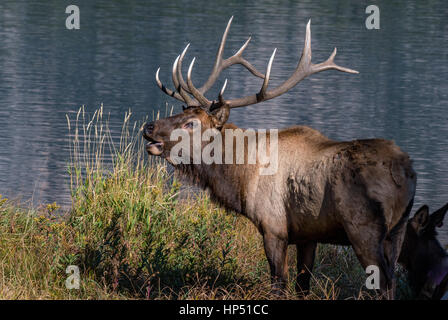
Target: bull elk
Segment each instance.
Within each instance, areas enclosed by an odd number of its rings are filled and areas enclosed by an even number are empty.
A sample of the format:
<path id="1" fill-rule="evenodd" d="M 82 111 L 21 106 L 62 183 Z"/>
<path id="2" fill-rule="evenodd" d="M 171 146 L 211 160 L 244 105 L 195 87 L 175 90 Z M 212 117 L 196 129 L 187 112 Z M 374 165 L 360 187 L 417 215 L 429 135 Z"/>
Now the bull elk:
<path id="1" fill-rule="evenodd" d="M 170 136 L 175 129 L 183 130 L 192 136 L 197 123 L 201 124 L 200 131 L 215 129 L 224 137 L 229 130 L 238 128 L 227 122 L 230 109 L 247 106 L 269 100 L 287 92 L 305 78 L 319 72 L 331 69 L 354 74 L 359 72 L 338 65 L 334 62 L 336 48 L 325 62 L 315 64 L 311 63 L 311 41 L 310 20 L 307 25 L 304 47 L 299 63 L 290 77 L 276 88 L 268 89 L 270 74 L 276 50 L 270 58 L 264 75 L 242 56 L 249 43 L 250 37 L 233 56 L 223 60 L 223 51 L 233 16 L 228 22 L 219 47 L 213 69 L 208 79 L 202 87 L 198 88 L 192 82 L 193 59 L 188 69 L 186 82 L 182 75 L 182 65 L 188 46 L 175 60 L 172 70 L 172 78 L 175 90 L 168 89 L 159 79 L 159 68 L 156 74 L 156 82 L 163 92 L 187 105 L 182 113 L 146 124 L 143 128 L 143 136 L 148 142 L 146 148 L 149 154 L 163 157 L 174 166 L 175 170 L 209 191 L 213 199 L 228 209 L 243 215 L 252 221 L 263 237 L 265 251 L 270 267 L 273 287 L 276 292 L 281 292 L 287 279 L 287 249 L 289 244 L 296 244 L 298 273 L 296 288 L 305 294 L 309 289 L 310 273 L 313 267 L 317 242 L 352 246 L 362 266 L 376 265 L 379 269 L 381 294 L 387 298 L 393 298 L 395 285 L 394 270 L 405 234 L 406 222 L 413 204 L 416 184 L 416 176 L 408 156 L 391 141 L 380 139 L 357 140 L 345 142 L 331 140 L 319 132 L 306 126 L 292 126 L 278 131 L 278 170 L 273 175 L 261 175 L 259 169 L 262 164 L 194 163 L 177 163 L 171 159 L 171 151 L 178 141 L 171 141 Z M 204 95 L 213 85 L 222 71 L 235 64 L 240 64 L 257 77 L 264 80 L 259 93 L 231 100 L 224 98 L 225 83 L 216 100 L 208 100 Z"/>

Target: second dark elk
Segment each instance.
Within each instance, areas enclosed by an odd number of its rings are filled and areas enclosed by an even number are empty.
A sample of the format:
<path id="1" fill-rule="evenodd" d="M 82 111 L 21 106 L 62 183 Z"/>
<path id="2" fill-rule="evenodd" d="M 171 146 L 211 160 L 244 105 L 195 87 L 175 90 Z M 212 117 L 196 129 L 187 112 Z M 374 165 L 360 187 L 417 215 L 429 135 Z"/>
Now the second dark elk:
<path id="1" fill-rule="evenodd" d="M 270 266 L 273 288 L 278 292 L 284 288 L 287 277 L 287 251 L 289 243 L 296 245 L 298 270 L 297 289 L 306 293 L 309 288 L 310 273 L 313 267 L 317 243 L 351 245 L 363 267 L 374 265 L 379 266 L 381 294 L 387 298 L 394 298 L 394 271 L 406 229 L 406 222 L 412 206 L 416 184 L 416 175 L 407 154 L 399 149 L 393 142 L 381 139 L 358 140 L 342 142 L 332 140 L 308 126 L 294 126 L 278 131 L 278 171 L 272 175 L 260 175 L 261 162 L 238 164 L 173 163 L 169 152 L 178 141 L 170 141 L 170 134 L 176 129 L 186 130 L 192 137 L 195 124 L 200 123 L 202 131 L 213 128 L 221 132 L 224 142 L 227 129 L 236 129 L 236 126 L 227 122 L 231 109 L 251 105 L 274 98 L 285 93 L 307 77 L 324 70 L 336 70 L 353 74 L 358 72 L 335 64 L 336 48 L 325 62 L 315 64 L 311 63 L 311 38 L 310 21 L 306 27 L 305 42 L 301 58 L 291 77 L 275 88 L 268 89 L 270 73 L 275 53 L 271 56 L 265 74 L 259 71 L 242 56 L 251 38 L 231 57 L 223 60 L 223 50 L 233 16 L 229 22 L 222 38 L 211 75 L 202 87 L 198 88 L 193 84 L 192 76 L 193 60 L 188 70 L 187 81 L 182 77 L 182 63 L 188 47 L 175 60 L 172 70 L 172 78 L 175 90 L 168 89 L 159 79 L 159 69 L 156 74 L 157 84 L 163 92 L 187 105 L 182 113 L 147 124 L 143 129 L 143 135 L 148 140 L 147 149 L 150 155 L 160 156 L 171 162 L 176 170 L 210 192 L 213 199 L 229 210 L 242 214 L 252 221 L 263 237 L 265 253 Z M 216 100 L 209 100 L 205 95 L 215 82 L 222 70 L 239 63 L 257 77 L 264 80 L 259 93 L 236 99 L 224 99 L 224 86 Z"/>
<path id="2" fill-rule="evenodd" d="M 399 261 L 405 268 L 408 272 L 409 283 L 416 297 L 420 299 L 448 300 L 448 254 L 437 239 L 437 233 L 436 229 L 442 227 L 444 218 L 448 209 L 448 204 L 442 207 L 431 214 L 427 205 L 422 206 L 410 220 L 407 224 L 407 229 L 400 256 Z"/>

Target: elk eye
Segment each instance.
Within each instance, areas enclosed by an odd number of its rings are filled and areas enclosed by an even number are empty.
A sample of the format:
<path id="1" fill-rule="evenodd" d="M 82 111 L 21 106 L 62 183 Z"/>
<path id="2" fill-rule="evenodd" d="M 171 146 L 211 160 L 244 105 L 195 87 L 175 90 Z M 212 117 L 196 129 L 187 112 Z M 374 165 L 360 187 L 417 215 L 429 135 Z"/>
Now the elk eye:
<path id="1" fill-rule="evenodd" d="M 192 129 L 196 127 L 197 127 L 197 121 L 193 121 L 195 120 L 188 122 L 186 124 L 185 123 L 183 127 L 186 129 Z"/>

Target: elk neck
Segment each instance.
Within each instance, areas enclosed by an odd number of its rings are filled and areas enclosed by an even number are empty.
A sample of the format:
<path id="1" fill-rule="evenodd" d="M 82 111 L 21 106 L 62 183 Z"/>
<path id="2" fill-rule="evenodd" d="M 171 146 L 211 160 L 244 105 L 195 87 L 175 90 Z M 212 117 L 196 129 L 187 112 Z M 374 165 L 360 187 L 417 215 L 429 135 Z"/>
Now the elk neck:
<path id="1" fill-rule="evenodd" d="M 233 159 L 230 163 L 226 162 L 226 150 L 229 151 L 229 146 L 225 145 L 227 129 L 247 131 L 229 123 L 225 125 L 221 131 L 223 147 L 222 150 L 222 159 L 221 163 L 217 163 L 205 164 L 202 160 L 200 164 L 179 164 L 175 166 L 176 171 L 180 177 L 195 185 L 205 190 L 209 191 L 210 195 L 214 201 L 222 205 L 226 208 L 241 214 L 246 215 L 247 203 L 252 198 L 247 196 L 256 188 L 259 174 L 259 167 L 258 163 L 248 164 L 248 139 L 244 139 L 244 159 L 243 163 L 237 163 L 236 157 L 238 152 L 236 138 L 234 137 L 233 142 L 230 147 L 233 153 Z M 258 135 L 257 133 L 254 142 L 258 144 Z"/>

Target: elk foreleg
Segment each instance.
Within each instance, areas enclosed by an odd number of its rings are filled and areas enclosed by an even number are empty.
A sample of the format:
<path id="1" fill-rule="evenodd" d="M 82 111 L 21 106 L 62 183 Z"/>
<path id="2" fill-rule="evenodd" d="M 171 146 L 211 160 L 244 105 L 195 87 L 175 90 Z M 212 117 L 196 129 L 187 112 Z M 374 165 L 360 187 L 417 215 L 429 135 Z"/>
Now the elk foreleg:
<path id="1" fill-rule="evenodd" d="M 313 268 L 314 262 L 317 243 L 315 242 L 307 242 L 305 243 L 296 244 L 297 252 L 297 273 L 296 292 L 303 295 L 307 295 L 309 293 L 311 272 Z"/>
<path id="2" fill-rule="evenodd" d="M 264 243 L 265 252 L 270 266 L 271 274 L 271 279 L 273 291 L 276 295 L 281 295 L 284 290 L 286 286 L 287 278 L 287 251 L 288 243 L 285 239 L 281 239 L 269 233 L 265 233 L 263 237 Z"/>

